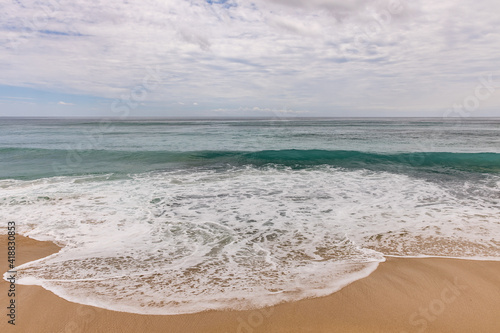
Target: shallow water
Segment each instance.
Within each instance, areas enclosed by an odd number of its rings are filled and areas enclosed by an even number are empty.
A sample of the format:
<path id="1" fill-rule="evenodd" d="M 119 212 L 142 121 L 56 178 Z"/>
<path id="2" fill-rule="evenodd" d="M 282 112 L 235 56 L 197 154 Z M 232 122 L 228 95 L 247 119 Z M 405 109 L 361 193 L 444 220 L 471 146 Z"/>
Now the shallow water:
<path id="1" fill-rule="evenodd" d="M 190 313 L 211 309 L 256 307 L 331 293 L 352 281 L 369 274 L 386 255 L 417 256 L 427 255 L 500 259 L 500 119 L 441 121 L 435 119 L 253 120 L 126 121 L 106 123 L 88 120 L 1 120 L 0 126 L 0 220 L 16 222 L 20 233 L 41 240 L 51 240 L 65 246 L 60 253 L 18 268 L 18 282 L 40 285 L 71 301 L 137 313 L 162 314 Z"/>

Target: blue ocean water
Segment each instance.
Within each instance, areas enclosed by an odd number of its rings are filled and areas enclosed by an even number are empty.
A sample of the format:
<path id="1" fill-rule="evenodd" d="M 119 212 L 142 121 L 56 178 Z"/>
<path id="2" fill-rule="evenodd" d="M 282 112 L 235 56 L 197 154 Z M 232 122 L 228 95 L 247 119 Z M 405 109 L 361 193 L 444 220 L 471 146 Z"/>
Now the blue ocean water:
<path id="1" fill-rule="evenodd" d="M 83 119 L 4 119 L 0 120 L 0 221 L 15 220 L 21 233 L 42 240 L 52 240 L 66 247 L 57 255 L 18 267 L 21 283 L 38 284 L 69 300 L 129 312 L 157 314 L 175 314 L 227 308 L 248 308 L 332 293 L 353 280 L 368 275 L 386 255 L 415 256 L 427 255 L 500 259 L 500 119 L 418 119 L 414 118 L 338 119 L 145 119 L 115 120 Z"/>
<path id="2" fill-rule="evenodd" d="M 475 171 L 498 172 L 500 147 L 499 119 L 438 120 L 434 119 L 350 119 L 262 120 L 139 120 L 120 121 L 47 119 L 4 119 L 0 123 L 1 178 L 30 179 L 51 176 L 105 172 L 126 173 L 189 167 L 232 165 L 230 166 L 276 164 L 296 167 L 327 164 L 335 166 L 369 168 L 373 165 L 389 168 L 397 164 L 419 167 L 447 167 Z"/>

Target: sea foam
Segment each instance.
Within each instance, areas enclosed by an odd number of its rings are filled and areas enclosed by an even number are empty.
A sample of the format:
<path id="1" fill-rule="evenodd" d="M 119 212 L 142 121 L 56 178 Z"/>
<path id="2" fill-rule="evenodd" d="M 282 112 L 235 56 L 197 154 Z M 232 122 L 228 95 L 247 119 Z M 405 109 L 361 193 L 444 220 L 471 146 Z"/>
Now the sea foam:
<path id="1" fill-rule="evenodd" d="M 214 309 L 248 309 L 332 293 L 349 283 L 371 273 L 384 258 L 384 254 L 413 256 L 426 255 L 499 258 L 498 181 L 496 175 L 484 183 L 454 182 L 442 183 L 395 173 L 360 170 L 345 170 L 325 165 L 297 170 L 286 167 L 234 167 L 223 171 L 198 169 L 141 173 L 116 178 L 108 175 L 48 178 L 30 181 L 1 180 L 0 208 L 2 220 L 15 220 L 21 234 L 41 240 L 50 240 L 64 246 L 59 253 L 18 267 L 18 282 L 39 285 L 71 301 L 122 311 L 147 314 L 182 314 Z"/>

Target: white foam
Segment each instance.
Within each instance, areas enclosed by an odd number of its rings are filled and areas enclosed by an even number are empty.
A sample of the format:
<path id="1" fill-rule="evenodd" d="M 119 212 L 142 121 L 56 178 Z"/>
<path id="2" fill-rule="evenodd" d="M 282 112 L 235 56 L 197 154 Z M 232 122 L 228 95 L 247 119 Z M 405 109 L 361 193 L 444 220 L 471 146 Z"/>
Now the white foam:
<path id="1" fill-rule="evenodd" d="M 459 188 L 449 188 L 426 180 L 382 172 L 348 171 L 321 166 L 313 170 L 259 169 L 249 168 L 219 172 L 213 171 L 156 172 L 112 180 L 105 177 L 62 177 L 32 181 L 0 181 L 0 219 L 16 221 L 20 233 L 41 240 L 51 240 L 65 246 L 58 254 L 17 267 L 19 283 L 38 284 L 71 301 L 122 311 L 149 314 L 176 314 L 228 308 L 248 309 L 309 297 L 326 295 L 370 273 L 384 258 L 382 253 L 397 255 L 433 255 L 483 257 L 500 257 L 498 247 L 499 231 L 497 187 L 468 184 L 488 193 L 475 196 L 462 196 Z"/>

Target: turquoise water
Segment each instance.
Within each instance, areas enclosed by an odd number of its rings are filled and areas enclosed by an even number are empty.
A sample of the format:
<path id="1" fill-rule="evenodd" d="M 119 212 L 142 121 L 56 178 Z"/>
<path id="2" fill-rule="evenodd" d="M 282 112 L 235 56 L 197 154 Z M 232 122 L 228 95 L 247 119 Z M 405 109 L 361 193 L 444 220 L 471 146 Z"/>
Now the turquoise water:
<path id="1" fill-rule="evenodd" d="M 173 121 L 157 120 L 141 121 L 59 120 L 40 119 L 36 120 L 4 119 L 0 122 L 0 179 L 29 179 L 54 176 L 100 173 L 133 173 L 191 167 L 214 167 L 275 164 L 298 168 L 322 164 L 350 168 L 362 168 L 393 171 L 400 167 L 446 168 L 474 172 L 498 172 L 500 163 L 500 121 L 496 119 L 475 119 L 442 121 L 431 119 L 372 119 L 336 120 L 332 119 L 312 120 L 224 120 Z"/>
<path id="2" fill-rule="evenodd" d="M 37 239 L 54 241 L 66 247 L 57 255 L 18 267 L 20 283 L 38 284 L 69 300 L 116 310 L 154 314 L 173 314 L 203 311 L 208 309 L 249 308 L 332 293 L 346 284 L 369 274 L 386 255 L 411 256 L 438 256 L 500 259 L 500 119 L 287 119 L 233 120 L 135 120 L 120 121 L 45 119 L 0 119 L 0 221 L 16 221 L 20 233 Z"/>

